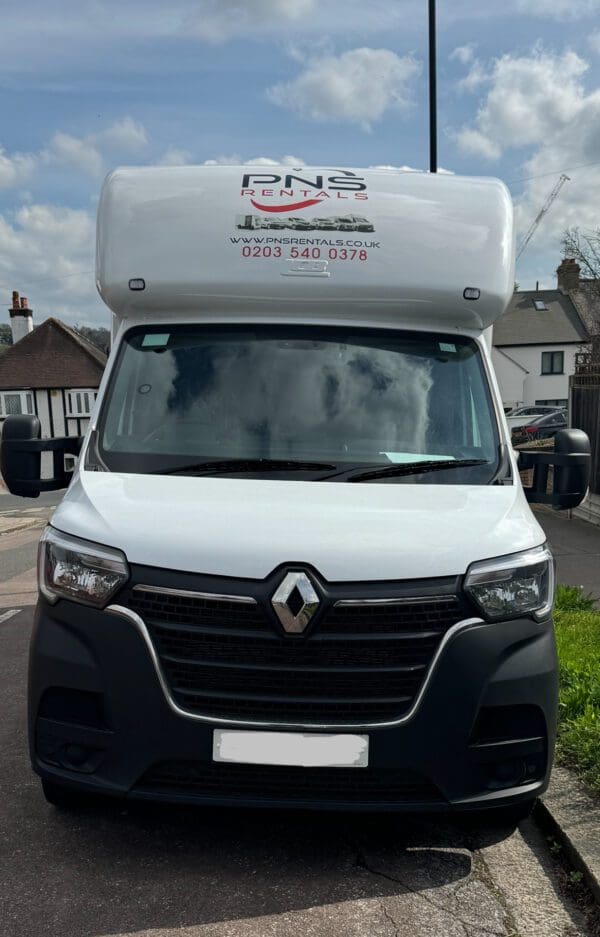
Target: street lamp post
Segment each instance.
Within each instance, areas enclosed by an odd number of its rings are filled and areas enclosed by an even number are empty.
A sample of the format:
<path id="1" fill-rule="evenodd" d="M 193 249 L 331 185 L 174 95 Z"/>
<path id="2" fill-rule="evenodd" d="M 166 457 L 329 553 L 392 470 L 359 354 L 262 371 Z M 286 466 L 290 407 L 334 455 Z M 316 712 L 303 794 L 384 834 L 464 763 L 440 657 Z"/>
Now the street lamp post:
<path id="1" fill-rule="evenodd" d="M 428 0 L 429 18 L 429 107 L 430 141 L 430 173 L 437 173 L 437 91 L 436 68 L 436 0 Z"/>

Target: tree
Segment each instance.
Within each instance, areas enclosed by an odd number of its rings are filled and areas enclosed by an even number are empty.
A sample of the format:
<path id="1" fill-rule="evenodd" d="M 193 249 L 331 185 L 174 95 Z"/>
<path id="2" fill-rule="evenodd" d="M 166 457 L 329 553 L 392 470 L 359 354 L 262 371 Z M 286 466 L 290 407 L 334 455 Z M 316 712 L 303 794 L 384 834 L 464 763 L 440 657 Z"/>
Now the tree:
<path id="1" fill-rule="evenodd" d="M 591 337 L 591 346 L 588 356 L 596 361 L 600 359 L 600 226 L 593 231 L 583 232 L 578 228 L 567 229 L 563 237 L 562 245 L 565 257 L 574 259 L 579 266 L 582 276 L 576 298 L 577 305 L 583 308 Z"/>
<path id="2" fill-rule="evenodd" d="M 75 331 L 77 332 L 83 337 L 93 344 L 102 351 L 105 353 L 110 346 L 110 331 L 104 327 L 99 327 L 95 328 L 86 326 L 75 325 Z"/>
<path id="3" fill-rule="evenodd" d="M 0 345 L 13 345 L 13 339 L 11 326 L 7 324 L 0 324 Z"/>
<path id="4" fill-rule="evenodd" d="M 583 233 L 577 228 L 568 229 L 564 235 L 562 244 L 565 257 L 569 257 L 576 260 L 590 289 L 600 303 L 600 227 L 593 231 Z"/>

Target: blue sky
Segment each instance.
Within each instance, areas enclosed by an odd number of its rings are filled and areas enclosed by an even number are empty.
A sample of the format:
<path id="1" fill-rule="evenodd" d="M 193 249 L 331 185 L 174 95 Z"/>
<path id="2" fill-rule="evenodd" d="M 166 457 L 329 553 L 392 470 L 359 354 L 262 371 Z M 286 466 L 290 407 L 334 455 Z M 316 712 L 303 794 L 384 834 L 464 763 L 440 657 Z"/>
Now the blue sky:
<path id="1" fill-rule="evenodd" d="M 6 308 L 13 288 L 28 296 L 38 322 L 50 314 L 78 324 L 108 324 L 108 316 L 93 286 L 95 205 L 103 176 L 114 165 L 268 160 L 355 166 L 389 165 L 428 168 L 426 0 L 170 0 L 122 0 L 118 3 L 99 0 L 4 0 L 2 7 L 3 54 L 0 60 L 0 293 Z M 517 278 L 522 287 L 554 286 L 562 233 L 567 226 L 600 227 L 600 0 L 506 0 L 502 3 L 467 0 L 438 0 L 440 164 L 452 172 L 496 175 L 508 182 L 515 200 L 520 233 L 526 230 L 564 168 L 571 177 L 519 263 Z"/>

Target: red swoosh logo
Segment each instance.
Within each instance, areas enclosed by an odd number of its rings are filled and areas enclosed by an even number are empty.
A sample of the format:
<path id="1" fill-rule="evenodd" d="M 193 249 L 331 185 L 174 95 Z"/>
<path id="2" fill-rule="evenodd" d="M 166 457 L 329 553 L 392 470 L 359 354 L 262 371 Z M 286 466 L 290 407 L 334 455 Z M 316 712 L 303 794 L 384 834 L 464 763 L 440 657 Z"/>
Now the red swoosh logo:
<path id="1" fill-rule="evenodd" d="M 291 204 L 279 205 L 274 206 L 270 205 L 264 205 L 255 201 L 254 199 L 250 199 L 251 203 L 256 209 L 263 211 L 274 213 L 280 213 L 284 212 L 289 213 L 290 211 L 303 209 L 321 203 L 322 199 L 309 199 L 304 201 Z"/>

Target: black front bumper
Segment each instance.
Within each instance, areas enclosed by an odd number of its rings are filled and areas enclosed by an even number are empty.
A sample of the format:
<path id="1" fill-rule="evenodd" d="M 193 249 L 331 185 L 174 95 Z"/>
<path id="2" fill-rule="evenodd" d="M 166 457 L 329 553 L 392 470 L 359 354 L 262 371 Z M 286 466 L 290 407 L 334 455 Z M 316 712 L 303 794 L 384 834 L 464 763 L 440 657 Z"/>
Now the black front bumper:
<path id="1" fill-rule="evenodd" d="M 133 623 L 111 612 L 94 610 L 63 600 L 53 606 L 39 600 L 31 646 L 29 692 L 30 749 L 33 768 L 43 778 L 90 792 L 144 799 L 222 804 L 377 810 L 465 810 L 517 804 L 543 792 L 547 786 L 554 745 L 557 703 L 557 666 L 552 623 L 521 619 L 495 624 L 476 624 L 454 634 L 443 648 L 419 705 L 401 724 L 365 729 L 335 727 L 332 731 L 369 732 L 369 768 L 311 769 L 215 764 L 212 759 L 213 731 L 220 723 L 182 714 L 165 693 L 145 640 Z"/>

